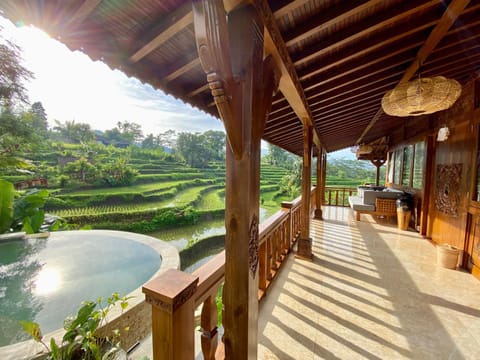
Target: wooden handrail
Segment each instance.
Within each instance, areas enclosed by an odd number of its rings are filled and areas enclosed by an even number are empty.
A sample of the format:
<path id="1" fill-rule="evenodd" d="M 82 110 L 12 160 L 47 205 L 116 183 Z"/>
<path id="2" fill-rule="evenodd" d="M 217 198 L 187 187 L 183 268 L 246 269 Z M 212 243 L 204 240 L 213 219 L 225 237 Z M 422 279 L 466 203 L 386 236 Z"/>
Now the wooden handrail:
<path id="1" fill-rule="evenodd" d="M 349 187 L 325 187 L 325 194 L 324 198 L 325 200 L 325 205 L 334 206 L 348 207 L 349 205 L 348 200 L 348 196 L 355 195 L 357 192 L 357 188 Z"/>
<path id="2" fill-rule="evenodd" d="M 163 343 L 162 347 L 154 345 L 154 359 L 194 359 L 193 348 L 189 349 L 177 349 L 178 343 L 175 337 L 182 333 L 188 341 L 192 338 L 195 326 L 193 314 L 196 308 L 202 306 L 200 323 L 202 352 L 204 359 L 215 360 L 219 342 L 217 324 L 218 315 L 216 299 L 220 287 L 224 281 L 225 273 L 225 252 L 223 251 L 208 262 L 190 274 L 172 270 L 144 285 L 143 290 L 147 295 L 147 300 L 153 307 L 153 343 Z M 298 197 L 292 201 L 282 203 L 282 208 L 264 222 L 259 225 L 259 278 L 258 301 L 262 300 L 285 259 L 300 235 L 300 214 L 302 199 Z M 169 288 L 163 285 L 163 281 L 172 283 L 172 278 L 181 279 L 181 284 L 174 281 L 176 290 L 172 292 Z M 315 202 L 311 200 L 311 208 L 315 208 Z M 317 189 L 312 188 L 312 199 Z M 161 328 L 166 326 L 169 330 Z"/>

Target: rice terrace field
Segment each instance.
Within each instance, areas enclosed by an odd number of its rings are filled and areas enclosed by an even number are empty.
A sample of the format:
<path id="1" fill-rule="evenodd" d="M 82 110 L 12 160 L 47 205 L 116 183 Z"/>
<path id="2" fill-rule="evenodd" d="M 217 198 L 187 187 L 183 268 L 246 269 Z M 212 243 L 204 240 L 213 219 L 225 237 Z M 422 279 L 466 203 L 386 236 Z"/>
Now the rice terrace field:
<path id="1" fill-rule="evenodd" d="M 151 150 L 132 145 L 127 148 L 121 148 L 91 143 L 87 145 L 62 142 L 54 142 L 47 148 L 40 148 L 35 153 L 25 154 L 31 163 L 35 173 L 22 175 L 14 172 L 0 174 L 1 178 L 16 183 L 39 176 L 48 179 L 48 190 L 50 195 L 45 205 L 45 212 L 53 216 L 62 218 L 71 229 L 82 228 L 121 230 L 151 235 L 165 241 L 170 241 L 182 252 L 189 248 L 189 259 L 184 261 L 192 271 L 197 261 L 223 249 L 224 222 L 225 164 L 223 159 L 206 161 L 198 166 L 189 166 L 186 158 L 170 154 L 159 148 Z M 260 221 L 264 220 L 279 210 L 282 201 L 288 201 L 299 195 L 301 164 L 292 157 L 276 160 L 268 154 L 262 157 L 260 185 Z M 372 172 L 352 164 L 332 161 L 329 165 L 327 176 L 327 186 L 352 187 L 371 179 Z M 201 243 L 205 243 L 205 252 Z M 313 184 L 316 179 L 313 173 Z"/>

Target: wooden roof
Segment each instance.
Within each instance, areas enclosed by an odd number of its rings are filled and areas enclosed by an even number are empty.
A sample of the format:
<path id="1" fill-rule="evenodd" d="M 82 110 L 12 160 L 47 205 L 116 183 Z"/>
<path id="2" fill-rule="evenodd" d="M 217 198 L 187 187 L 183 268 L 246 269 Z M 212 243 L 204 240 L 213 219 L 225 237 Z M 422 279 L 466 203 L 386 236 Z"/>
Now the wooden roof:
<path id="1" fill-rule="evenodd" d="M 416 74 L 419 63 L 422 76 L 444 75 L 462 83 L 478 75 L 480 68 L 480 1 L 456 0 L 368 0 L 255 0 L 254 4 L 265 21 L 265 52 L 273 55 L 282 71 L 280 92 L 276 95 L 264 134 L 264 139 L 294 153 L 302 154 L 302 122 L 314 124 L 316 131 L 315 140 L 330 152 L 360 143 L 367 143 L 387 135 L 409 119 L 388 116 L 381 111 L 381 97 L 401 81 L 406 81 Z M 93 59 L 103 61 L 109 65 L 165 91 L 206 112 L 219 117 L 199 61 L 195 42 L 191 1 L 163 0 L 1 0 L 0 7 L 5 16 L 15 22 L 21 21 L 41 28 L 67 45 L 70 49 L 83 51 Z M 224 0 L 227 12 L 240 4 L 241 0 Z"/>

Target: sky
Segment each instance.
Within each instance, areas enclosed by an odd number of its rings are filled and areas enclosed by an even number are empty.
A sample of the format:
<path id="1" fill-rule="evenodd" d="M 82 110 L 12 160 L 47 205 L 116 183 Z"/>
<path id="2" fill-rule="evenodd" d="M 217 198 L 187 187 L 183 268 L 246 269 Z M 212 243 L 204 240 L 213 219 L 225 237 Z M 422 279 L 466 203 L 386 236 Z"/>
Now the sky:
<path id="1" fill-rule="evenodd" d="M 120 120 L 141 124 L 144 134 L 157 134 L 172 129 L 178 131 L 201 132 L 209 130 L 224 130 L 221 122 L 213 117 L 145 84 L 134 78 L 129 78 L 119 70 L 112 70 L 102 62 L 92 60 L 86 55 L 78 51 L 74 52 L 42 31 L 29 26 L 17 27 L 0 16 L 0 25 L 3 37 L 10 40 L 22 49 L 23 65 L 34 73 L 35 78 L 25 84 L 28 91 L 30 103 L 40 101 L 45 109 L 50 126 L 54 126 L 54 119 L 62 122 L 74 120 L 78 123 L 89 123 L 93 130 L 113 129 Z"/>
<path id="2" fill-rule="evenodd" d="M 77 123 L 87 123 L 95 130 L 105 130 L 114 128 L 119 121 L 135 122 L 141 125 L 144 135 L 151 133 L 155 135 L 172 129 L 178 132 L 203 132 L 209 130 L 225 131 L 221 121 L 179 100 L 133 78 L 128 77 L 120 71 L 111 69 L 101 61 L 92 61 L 87 55 L 78 51 L 72 52 L 67 47 L 44 32 L 31 26 L 17 27 L 6 19 L 0 16 L 1 35 L 19 46 L 22 50 L 23 65 L 34 73 L 34 79 L 25 84 L 28 91 L 30 103 L 40 101 L 46 111 L 49 124 L 53 128 L 56 119 L 62 123 L 73 120 Z M 328 154 L 332 157 L 353 159 L 354 155 L 348 149 L 340 152 Z M 262 141 L 262 152 L 266 153 L 267 143 Z"/>

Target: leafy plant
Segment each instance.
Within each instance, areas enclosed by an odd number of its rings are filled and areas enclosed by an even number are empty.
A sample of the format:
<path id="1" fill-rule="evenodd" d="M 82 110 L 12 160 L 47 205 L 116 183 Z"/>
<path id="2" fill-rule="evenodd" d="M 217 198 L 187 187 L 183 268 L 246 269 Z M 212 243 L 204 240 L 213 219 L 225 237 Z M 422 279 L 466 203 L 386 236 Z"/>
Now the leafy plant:
<path id="1" fill-rule="evenodd" d="M 118 303 L 123 311 L 127 308 L 130 297 L 121 297 L 118 293 L 114 293 L 107 300 L 107 306 L 102 308 L 102 297 L 94 301 L 87 301 L 83 302 L 75 317 L 67 317 L 64 322 L 65 333 L 60 344 L 56 343 L 55 339 L 51 338 L 48 345 L 44 340 L 42 333 L 38 324 L 33 322 L 21 321 L 22 329 L 29 334 L 35 341 L 43 345 L 47 351 L 47 359 L 54 360 L 68 360 L 72 359 L 101 360 L 113 359 L 116 352 L 120 350 L 120 330 L 113 330 L 111 337 L 101 338 L 96 333 L 98 328 L 107 324 L 106 318 L 110 310 Z M 123 330 L 128 331 L 128 327 Z"/>
<path id="2" fill-rule="evenodd" d="M 9 231 L 13 220 L 13 203 L 15 191 L 12 183 L 0 179 L 0 234 Z"/>
<path id="3" fill-rule="evenodd" d="M 38 232 L 45 218 L 45 213 L 43 208 L 49 196 L 49 192 L 44 189 L 39 190 L 37 189 L 32 189 L 14 200 L 13 227 L 16 230 L 22 230 L 29 234 Z"/>

